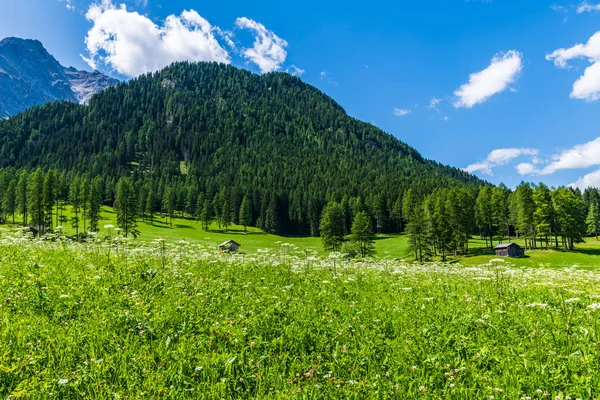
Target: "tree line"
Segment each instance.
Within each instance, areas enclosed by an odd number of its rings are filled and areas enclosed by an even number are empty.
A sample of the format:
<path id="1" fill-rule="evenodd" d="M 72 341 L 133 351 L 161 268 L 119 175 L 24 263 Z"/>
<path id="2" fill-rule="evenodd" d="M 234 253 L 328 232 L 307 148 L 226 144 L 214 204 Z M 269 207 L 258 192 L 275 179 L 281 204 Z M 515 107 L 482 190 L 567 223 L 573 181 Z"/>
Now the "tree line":
<path id="1" fill-rule="evenodd" d="M 584 192 L 570 187 L 548 188 L 543 182 L 537 185 L 523 182 L 513 191 L 504 185 L 494 186 L 485 185 L 475 191 L 467 187 L 441 188 L 426 196 L 418 196 L 411 188 L 388 210 L 388 214 L 408 236 L 408 254 L 421 261 L 437 256 L 445 260 L 448 255 L 466 254 L 469 250 L 469 242 L 473 235 L 479 235 L 490 248 L 514 238 L 523 240 L 527 249 L 558 247 L 573 250 L 576 243 L 581 243 L 586 235 L 598 238 L 600 230 L 600 194 L 597 188 L 588 188 Z M 346 228 L 348 215 L 343 204 L 331 202 L 324 208 L 320 228 L 323 245 L 326 250 L 340 251 L 346 239 L 363 256 L 373 254 L 374 232 L 380 221 L 381 209 L 353 208 L 355 215 L 350 233 Z"/>

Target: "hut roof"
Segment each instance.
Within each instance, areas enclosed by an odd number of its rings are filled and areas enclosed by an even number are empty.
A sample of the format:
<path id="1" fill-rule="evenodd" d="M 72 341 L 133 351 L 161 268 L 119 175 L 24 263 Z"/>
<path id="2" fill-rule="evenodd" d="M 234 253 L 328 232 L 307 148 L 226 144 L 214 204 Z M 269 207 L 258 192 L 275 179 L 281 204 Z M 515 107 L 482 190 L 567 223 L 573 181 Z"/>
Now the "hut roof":
<path id="1" fill-rule="evenodd" d="M 500 244 L 495 247 L 495 249 L 504 249 L 508 248 L 512 246 L 516 246 L 520 248 L 520 246 L 518 244 L 514 243 L 509 243 L 505 244 Z"/>
<path id="2" fill-rule="evenodd" d="M 219 245 L 219 247 L 225 247 L 223 246 L 234 244 L 238 246 L 240 246 L 242 245 L 238 243 L 233 240 L 230 240 L 226 241 Z"/>

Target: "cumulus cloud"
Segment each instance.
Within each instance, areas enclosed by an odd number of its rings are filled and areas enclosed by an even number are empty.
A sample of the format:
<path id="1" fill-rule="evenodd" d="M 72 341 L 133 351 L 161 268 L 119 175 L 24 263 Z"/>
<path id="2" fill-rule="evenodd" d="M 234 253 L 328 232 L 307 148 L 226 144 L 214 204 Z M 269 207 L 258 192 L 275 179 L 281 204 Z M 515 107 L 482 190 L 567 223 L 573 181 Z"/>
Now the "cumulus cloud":
<path id="1" fill-rule="evenodd" d="M 600 136 L 594 140 L 587 143 L 575 146 L 552 157 L 555 160 L 539 171 L 539 175 L 548 175 L 560 170 L 568 169 L 587 168 L 596 165 L 600 165 Z"/>
<path id="2" fill-rule="evenodd" d="M 569 185 L 570 187 L 579 188 L 582 190 L 592 187 L 593 188 L 600 188 L 600 170 L 597 170 L 588 174 L 587 174 L 580 178 L 575 182 Z"/>
<path id="3" fill-rule="evenodd" d="M 298 77 L 304 74 L 305 72 L 306 71 L 294 65 L 292 65 L 286 69 L 286 73 L 287 73 L 293 76 L 298 76 Z"/>
<path id="4" fill-rule="evenodd" d="M 173 62 L 186 60 L 195 61 L 215 61 L 223 63 L 230 63 L 230 57 L 227 51 L 220 45 L 215 36 L 218 28 L 214 27 L 194 10 L 185 11 L 179 16 L 171 15 L 166 18 L 162 26 L 157 25 L 147 17 L 128 10 L 125 5 L 115 6 L 111 0 L 105 0 L 99 4 L 91 4 L 85 17 L 93 23 L 93 27 L 89 30 L 85 40 L 89 56 L 81 56 L 94 70 L 101 64 L 108 66 L 123 75 L 134 77 L 144 73 L 158 70 Z"/>
<path id="5" fill-rule="evenodd" d="M 288 45 L 287 41 L 279 37 L 273 32 L 269 30 L 262 24 L 245 17 L 236 19 L 236 26 L 241 29 L 246 29 L 252 31 L 255 35 L 255 40 L 252 48 L 246 48 L 242 50 L 242 55 L 257 65 L 262 73 L 272 72 L 278 70 L 285 61 L 287 54 L 285 49 Z"/>
<path id="6" fill-rule="evenodd" d="M 461 86 L 454 94 L 457 98 L 453 105 L 457 108 L 472 108 L 473 106 L 484 102 L 494 95 L 504 91 L 513 83 L 518 79 L 523 67 L 522 58 L 522 54 L 514 49 L 504 54 L 500 53 L 494 56 L 489 67 L 479 72 L 471 74 L 469 78 L 469 82 Z"/>
<path id="7" fill-rule="evenodd" d="M 535 173 L 537 171 L 535 166 L 531 163 L 520 163 L 515 167 L 517 171 L 520 175 L 527 175 Z"/>
<path id="8" fill-rule="evenodd" d="M 393 114 L 396 116 L 401 117 L 409 115 L 412 111 L 413 110 L 407 109 L 394 108 Z"/>
<path id="9" fill-rule="evenodd" d="M 577 13 L 580 14 L 587 12 L 589 12 L 600 11 L 600 4 L 594 4 L 594 5 L 587 2 L 584 2 L 579 5 L 577 9 Z"/>
<path id="10" fill-rule="evenodd" d="M 496 149 L 489 153 L 485 160 L 469 165 L 463 170 L 470 173 L 473 173 L 479 171 L 488 175 L 493 175 L 493 168 L 507 164 L 511 161 L 521 156 L 528 155 L 536 156 L 539 152 L 537 149 L 529 148 L 503 148 L 501 149 Z"/>
<path id="11" fill-rule="evenodd" d="M 595 101 L 600 99 L 600 32 L 596 32 L 588 41 L 586 44 L 578 44 L 572 47 L 558 49 L 546 56 L 546 60 L 553 61 L 558 68 L 568 68 L 568 61 L 579 58 L 587 59 L 592 65 L 587 68 L 584 73 L 574 84 L 570 97 L 574 99 L 581 99 L 589 101 Z"/>

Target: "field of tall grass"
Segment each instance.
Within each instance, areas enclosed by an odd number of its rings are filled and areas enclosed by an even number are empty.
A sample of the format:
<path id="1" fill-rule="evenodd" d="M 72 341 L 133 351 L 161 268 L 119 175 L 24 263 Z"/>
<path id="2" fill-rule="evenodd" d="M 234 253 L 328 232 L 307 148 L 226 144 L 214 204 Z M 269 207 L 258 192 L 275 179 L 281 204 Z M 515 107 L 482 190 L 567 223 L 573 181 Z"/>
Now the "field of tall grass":
<path id="1" fill-rule="evenodd" d="M 475 266 L 435 263 L 420 265 L 389 259 L 350 261 L 335 254 L 325 257 L 287 243 L 245 255 L 221 254 L 201 244 L 163 241 L 137 242 L 114 240 L 77 243 L 56 237 L 38 241 L 0 229 L 0 397 L 29 399 L 180 398 L 280 398 L 557 399 L 588 399 L 600 396 L 600 273 L 582 269 L 525 268 L 497 259 Z"/>

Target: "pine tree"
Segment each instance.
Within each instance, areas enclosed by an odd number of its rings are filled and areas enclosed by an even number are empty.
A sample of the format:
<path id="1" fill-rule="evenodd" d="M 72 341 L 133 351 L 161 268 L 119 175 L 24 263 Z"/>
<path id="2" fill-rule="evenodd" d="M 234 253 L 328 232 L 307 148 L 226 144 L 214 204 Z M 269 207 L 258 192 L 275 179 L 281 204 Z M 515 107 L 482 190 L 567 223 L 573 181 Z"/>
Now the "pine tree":
<path id="1" fill-rule="evenodd" d="M 48 229 L 52 230 L 53 216 L 53 210 L 55 203 L 55 199 L 57 194 L 56 189 L 56 176 L 54 170 L 49 170 L 45 175 L 44 179 L 43 188 L 43 200 L 42 198 L 45 219 L 44 224 Z"/>
<path id="2" fill-rule="evenodd" d="M 500 238 L 501 243 L 507 235 L 510 241 L 510 223 L 509 200 L 510 190 L 503 184 L 502 184 L 492 189 L 492 196 L 491 200 L 492 204 L 493 216 L 494 225 L 498 228 L 498 231 Z"/>
<path id="3" fill-rule="evenodd" d="M 170 227 L 173 223 L 175 201 L 173 188 L 170 185 L 165 191 L 163 196 L 162 205 L 162 210 L 165 215 L 166 220 L 168 224 L 170 218 Z"/>
<path id="4" fill-rule="evenodd" d="M 222 197 L 221 212 L 221 222 L 223 226 L 225 231 L 227 231 L 231 225 L 232 221 L 232 217 L 230 199 L 229 193 L 225 192 Z"/>
<path id="5" fill-rule="evenodd" d="M 115 208 L 117 215 L 117 223 L 120 228 L 124 230 L 126 238 L 131 233 L 136 239 L 140 232 L 137 229 L 137 197 L 132 180 L 126 177 L 118 180 L 115 197 Z"/>
<path id="6" fill-rule="evenodd" d="M 29 195 L 28 191 L 29 181 L 28 173 L 26 171 L 22 171 L 19 176 L 17 187 L 16 191 L 17 195 L 16 199 L 17 207 L 22 217 L 22 221 L 23 225 L 27 225 L 28 221 L 28 216 L 27 212 L 28 208 L 28 201 Z"/>
<path id="7" fill-rule="evenodd" d="M 76 229 L 76 236 L 79 237 L 79 230 L 81 211 L 81 205 L 82 201 L 81 194 L 81 182 L 79 177 L 75 177 L 71 183 L 69 190 L 69 201 L 72 207 L 72 214 L 71 221 L 72 227 Z"/>
<path id="8" fill-rule="evenodd" d="M 13 179 L 11 179 L 4 194 L 3 199 L 3 203 L 2 205 L 3 211 L 7 217 L 12 215 L 12 223 L 15 224 L 16 199 L 16 181 Z"/>
<path id="9" fill-rule="evenodd" d="M 338 251 L 340 250 L 344 240 L 345 230 L 345 224 L 343 211 L 341 205 L 338 203 L 332 202 L 327 205 L 323 211 L 323 213 L 320 224 L 320 228 L 321 240 L 325 250 Z"/>
<path id="10" fill-rule="evenodd" d="M 598 233 L 600 230 L 600 208 L 596 199 L 590 203 L 589 211 L 586 219 L 587 233 L 595 236 L 598 242 Z"/>
<path id="11" fill-rule="evenodd" d="M 145 202 L 145 213 L 151 225 L 153 225 L 154 219 L 155 196 L 152 187 L 151 186 L 148 191 L 147 196 Z"/>
<path id="12" fill-rule="evenodd" d="M 493 219 L 492 196 L 492 188 L 489 186 L 485 186 L 480 191 L 476 201 L 475 215 L 476 221 L 480 231 L 484 232 L 484 236 L 486 239 L 486 246 L 488 237 L 490 241 L 489 247 L 493 247 Z"/>
<path id="13" fill-rule="evenodd" d="M 247 196 L 244 196 L 244 197 L 241 204 L 239 215 L 239 220 L 240 224 L 244 227 L 244 232 L 247 232 L 247 227 L 252 224 L 252 215 L 250 202 Z"/>
<path id="14" fill-rule="evenodd" d="M 211 207 L 209 199 L 205 199 L 201 214 L 201 219 L 203 226 L 204 231 L 208 231 L 211 223 L 212 222 Z"/>
<path id="15" fill-rule="evenodd" d="M 46 221 L 44 209 L 44 172 L 39 168 L 31 175 L 28 190 L 29 194 L 28 203 L 28 208 L 31 219 L 31 224 L 37 225 L 41 228 L 43 228 Z"/>
<path id="16" fill-rule="evenodd" d="M 351 229 L 351 234 L 350 239 L 352 244 L 358 253 L 364 258 L 375 254 L 374 243 L 375 236 L 372 229 L 372 224 L 371 220 L 365 212 L 359 212 L 354 218 Z"/>
<path id="17" fill-rule="evenodd" d="M 89 207 L 89 228 L 91 232 L 98 232 L 101 208 L 102 204 L 102 191 L 101 180 L 99 177 L 95 177 L 92 181 L 90 186 Z"/>

